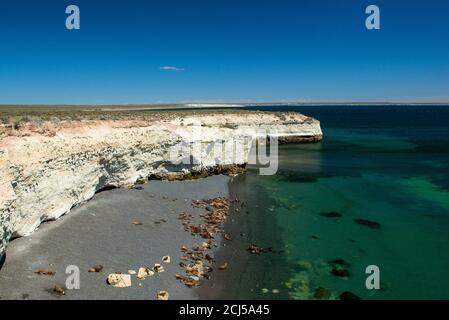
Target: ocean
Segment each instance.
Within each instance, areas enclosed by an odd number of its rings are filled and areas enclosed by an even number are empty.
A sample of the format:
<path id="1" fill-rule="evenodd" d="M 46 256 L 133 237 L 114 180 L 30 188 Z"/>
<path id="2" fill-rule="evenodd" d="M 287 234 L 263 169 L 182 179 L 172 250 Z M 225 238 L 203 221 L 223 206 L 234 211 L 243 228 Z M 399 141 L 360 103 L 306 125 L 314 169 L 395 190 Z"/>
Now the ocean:
<path id="1" fill-rule="evenodd" d="M 227 285 L 222 297 L 256 299 L 304 299 L 325 298 L 338 299 L 343 292 L 349 292 L 363 299 L 449 299 L 449 106 L 392 106 L 267 106 L 246 108 L 256 110 L 285 111 L 297 111 L 320 120 L 324 135 L 324 142 L 315 144 L 281 145 L 279 149 L 279 171 L 274 176 L 260 176 L 256 167 L 251 167 L 246 175 L 234 180 L 230 189 L 244 204 L 239 215 L 240 250 L 244 251 L 252 244 L 261 249 L 262 253 L 254 254 L 248 251 L 236 261 L 238 273 Z M 369 290 L 365 285 L 367 277 L 366 268 L 371 265 L 379 267 L 380 289 Z"/>

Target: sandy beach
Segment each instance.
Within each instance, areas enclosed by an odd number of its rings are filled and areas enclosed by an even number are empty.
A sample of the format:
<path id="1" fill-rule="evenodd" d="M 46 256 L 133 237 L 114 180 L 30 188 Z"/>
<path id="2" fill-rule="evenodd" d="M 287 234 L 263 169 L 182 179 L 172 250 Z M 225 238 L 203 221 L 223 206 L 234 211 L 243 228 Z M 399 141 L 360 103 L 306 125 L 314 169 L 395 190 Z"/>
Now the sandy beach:
<path id="1" fill-rule="evenodd" d="M 230 178 L 226 176 L 213 176 L 202 180 L 175 182 L 151 181 L 134 189 L 117 189 L 99 192 L 92 200 L 73 209 L 71 213 L 55 221 L 42 224 L 38 231 L 28 237 L 19 238 L 11 242 L 6 253 L 6 260 L 0 271 L 0 299 L 132 299 L 154 300 L 159 291 L 164 290 L 168 291 L 171 299 L 198 299 L 198 288 L 189 288 L 175 278 L 175 274 L 184 274 L 184 270 L 179 266 L 181 253 L 179 248 L 184 245 L 190 247 L 201 244 L 204 240 L 185 231 L 179 218 L 180 212 L 187 212 L 193 215 L 193 219 L 199 219 L 205 210 L 191 207 L 192 200 L 229 196 L 228 184 Z M 152 266 L 157 263 L 163 264 L 165 271 L 141 281 L 132 275 L 132 286 L 127 288 L 116 288 L 108 285 L 106 281 L 108 274 L 115 272 L 127 273 L 140 267 Z M 63 288 L 67 277 L 65 270 L 68 265 L 77 265 L 80 270 L 80 290 L 65 290 L 65 295 L 60 295 L 47 291 L 56 285 Z M 55 271 L 54 276 L 35 274 L 40 269 Z M 102 272 L 87 272 L 91 268 L 98 265 L 104 266 Z M 170 256 L 171 263 L 162 263 L 162 256 Z M 214 253 L 218 248 L 213 246 L 209 252 Z M 201 278 L 200 284 L 209 281 Z M 221 240 L 217 236 L 216 243 L 220 244 Z M 218 268 L 211 273 L 219 272 Z M 132 222 L 139 222 L 138 226 Z"/>

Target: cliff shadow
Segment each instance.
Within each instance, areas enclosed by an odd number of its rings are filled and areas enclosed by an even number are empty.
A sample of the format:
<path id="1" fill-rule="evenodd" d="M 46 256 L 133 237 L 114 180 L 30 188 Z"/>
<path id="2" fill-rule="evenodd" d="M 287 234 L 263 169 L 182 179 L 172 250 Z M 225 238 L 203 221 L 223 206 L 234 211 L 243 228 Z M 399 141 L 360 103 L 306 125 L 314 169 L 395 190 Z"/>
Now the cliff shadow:
<path id="1" fill-rule="evenodd" d="M 4 253 L 0 258 L 0 270 L 1 270 L 6 260 L 6 253 Z"/>

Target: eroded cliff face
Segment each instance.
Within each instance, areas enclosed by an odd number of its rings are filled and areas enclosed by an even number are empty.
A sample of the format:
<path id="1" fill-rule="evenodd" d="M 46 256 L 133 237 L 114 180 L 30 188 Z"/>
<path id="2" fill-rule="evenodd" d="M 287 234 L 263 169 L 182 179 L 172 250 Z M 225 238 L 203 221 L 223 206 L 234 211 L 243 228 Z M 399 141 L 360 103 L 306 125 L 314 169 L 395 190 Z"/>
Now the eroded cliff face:
<path id="1" fill-rule="evenodd" d="M 248 160 L 249 148 L 244 142 L 266 133 L 278 136 L 280 142 L 306 142 L 321 141 L 322 135 L 319 122 L 297 113 L 268 113 L 254 112 L 242 113 L 229 111 L 225 113 L 215 114 L 172 116 L 151 121 L 131 121 L 127 120 L 109 121 L 91 121 L 67 123 L 54 126 L 47 126 L 45 130 L 33 130 L 3 134 L 0 141 L 0 257 L 4 252 L 8 241 L 11 237 L 25 236 L 33 232 L 43 221 L 55 219 L 69 212 L 72 207 L 90 199 L 98 191 L 108 186 L 123 187 L 129 186 L 153 176 L 168 176 L 173 173 L 218 172 L 216 168 L 225 168 L 234 165 L 244 165 Z M 185 155 L 176 153 L 178 146 L 191 146 L 200 144 L 205 148 L 191 148 L 190 160 L 194 160 L 192 164 L 185 163 Z M 229 149 L 219 147 L 218 151 L 210 146 L 217 142 L 224 142 L 237 146 L 238 154 L 229 154 Z"/>

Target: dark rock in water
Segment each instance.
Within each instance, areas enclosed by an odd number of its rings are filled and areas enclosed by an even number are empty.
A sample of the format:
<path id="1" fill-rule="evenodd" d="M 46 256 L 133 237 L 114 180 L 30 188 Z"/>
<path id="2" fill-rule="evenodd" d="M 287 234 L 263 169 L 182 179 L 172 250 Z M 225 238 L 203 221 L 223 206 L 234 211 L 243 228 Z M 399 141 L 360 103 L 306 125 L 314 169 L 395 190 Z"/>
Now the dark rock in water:
<path id="1" fill-rule="evenodd" d="M 309 183 L 314 183 L 318 181 L 317 177 L 315 175 L 302 172 L 291 171 L 287 170 L 279 170 L 278 174 L 280 174 L 278 176 L 281 180 L 294 182 Z"/>
<path id="2" fill-rule="evenodd" d="M 326 300 L 330 299 L 331 295 L 330 289 L 329 291 L 328 289 L 321 287 L 320 287 L 316 289 L 314 293 L 314 297 L 315 299 Z"/>
<path id="3" fill-rule="evenodd" d="M 331 260 L 328 262 L 332 265 L 346 266 L 347 267 L 351 266 L 351 264 L 347 261 L 343 259 L 339 258 Z"/>
<path id="4" fill-rule="evenodd" d="M 380 229 L 381 226 L 380 223 L 377 222 L 364 219 L 353 219 L 354 222 L 361 225 L 374 229 Z"/>
<path id="5" fill-rule="evenodd" d="M 313 235 L 309 235 L 309 239 L 315 240 L 319 240 L 321 238 L 317 235 L 315 235 L 311 234 Z"/>
<path id="6" fill-rule="evenodd" d="M 334 268 L 332 269 L 332 273 L 334 276 L 341 277 L 348 277 L 352 274 L 346 269 L 342 268 Z"/>
<path id="7" fill-rule="evenodd" d="M 359 254 L 366 254 L 367 252 L 365 249 L 359 248 L 357 250 Z"/>
<path id="8" fill-rule="evenodd" d="M 260 251 L 261 253 L 263 249 L 260 248 L 253 244 L 251 244 L 247 249 L 247 251 L 251 252 L 253 254 L 260 254 Z"/>
<path id="9" fill-rule="evenodd" d="M 340 295 L 340 299 L 343 300 L 362 300 L 358 296 L 348 291 L 346 291 L 341 294 Z"/>
<path id="10" fill-rule="evenodd" d="M 140 186 L 134 186 L 133 189 L 136 190 L 144 190 L 144 187 Z"/>
<path id="11" fill-rule="evenodd" d="M 304 271 L 308 271 L 312 270 L 313 266 L 309 261 L 305 260 L 300 260 L 294 265 L 294 269 L 296 273 L 302 272 Z"/>
<path id="12" fill-rule="evenodd" d="M 342 214 L 341 214 L 337 212 L 332 211 L 330 212 L 323 212 L 319 213 L 321 216 L 329 218 L 337 218 L 342 217 Z"/>

